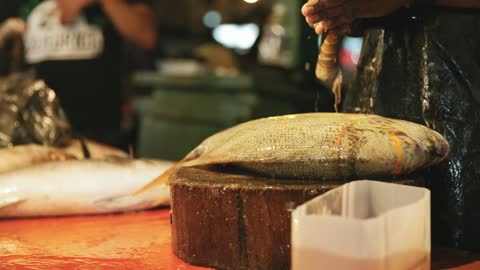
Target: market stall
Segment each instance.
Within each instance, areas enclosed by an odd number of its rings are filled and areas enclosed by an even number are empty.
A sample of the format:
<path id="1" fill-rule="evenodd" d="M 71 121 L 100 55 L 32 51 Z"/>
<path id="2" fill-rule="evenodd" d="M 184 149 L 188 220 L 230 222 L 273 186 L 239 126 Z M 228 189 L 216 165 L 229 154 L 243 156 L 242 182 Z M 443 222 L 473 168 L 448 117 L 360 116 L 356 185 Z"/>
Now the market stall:
<path id="1" fill-rule="evenodd" d="M 137 1 L 117 0 L 28 0 L 0 2 L 0 269 L 146 269 L 302 270 L 306 269 L 379 270 L 480 269 L 479 198 L 480 87 L 478 81 L 478 1 L 422 0 L 370 1 L 312 0 L 308 1 L 262 0 Z M 463 30 L 451 32 L 450 25 Z"/>

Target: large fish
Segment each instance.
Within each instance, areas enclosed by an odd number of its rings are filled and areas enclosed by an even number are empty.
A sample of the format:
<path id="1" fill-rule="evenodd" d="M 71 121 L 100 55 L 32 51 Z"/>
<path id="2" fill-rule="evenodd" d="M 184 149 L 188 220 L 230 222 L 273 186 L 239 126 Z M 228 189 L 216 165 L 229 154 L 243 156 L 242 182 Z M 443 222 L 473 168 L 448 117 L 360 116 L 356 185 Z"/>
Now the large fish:
<path id="1" fill-rule="evenodd" d="M 112 146 L 100 143 L 90 140 L 84 140 L 85 147 L 88 152 L 89 156 L 88 158 L 93 159 L 102 159 L 116 157 L 123 158 L 127 158 L 129 155 L 125 152 Z M 86 159 L 84 149 L 82 149 L 82 144 L 80 140 L 74 139 L 70 139 L 58 148 L 80 159 Z"/>
<path id="2" fill-rule="evenodd" d="M 0 173 L 7 171 L 14 170 L 32 165 L 50 161 L 56 161 L 78 159 L 85 159 L 84 151 L 79 140 L 70 139 L 63 146 L 50 146 L 34 144 L 19 145 L 0 149 Z M 85 145 L 88 151 L 90 159 L 102 159 L 115 157 L 122 158 L 127 158 L 128 154 L 119 149 L 106 145 L 89 140 L 85 140 Z"/>
<path id="3" fill-rule="evenodd" d="M 0 149 L 0 173 L 7 171 L 14 170 L 25 167 L 40 163 L 51 161 L 59 160 L 65 160 L 78 159 L 74 155 L 67 152 L 54 147 L 45 146 L 33 144 L 23 145 L 16 146 L 9 148 L 4 148 Z"/>
<path id="4" fill-rule="evenodd" d="M 338 179 L 389 178 L 410 173 L 414 171 L 437 163 L 446 158 L 449 152 L 449 144 L 442 135 L 422 125 L 406 121 L 387 118 L 375 115 L 332 113 L 306 113 L 265 118 L 246 122 L 213 135 L 205 140 L 173 168 L 135 194 L 141 194 L 157 184 L 166 183 L 169 174 L 177 167 L 186 167 L 228 164 L 240 167 L 262 175 L 280 178 L 305 179 Z"/>
<path id="5" fill-rule="evenodd" d="M 167 161 L 123 159 L 112 159 L 110 160 L 73 160 L 49 162 L 35 165 L 14 171 L 0 174 L 0 217 L 58 216 L 63 215 L 95 214 L 141 210 L 169 204 L 170 197 L 168 185 L 158 185 L 139 196 L 124 196 L 137 190 L 159 176 L 173 164 Z M 121 199 L 113 199 L 121 196 Z"/>

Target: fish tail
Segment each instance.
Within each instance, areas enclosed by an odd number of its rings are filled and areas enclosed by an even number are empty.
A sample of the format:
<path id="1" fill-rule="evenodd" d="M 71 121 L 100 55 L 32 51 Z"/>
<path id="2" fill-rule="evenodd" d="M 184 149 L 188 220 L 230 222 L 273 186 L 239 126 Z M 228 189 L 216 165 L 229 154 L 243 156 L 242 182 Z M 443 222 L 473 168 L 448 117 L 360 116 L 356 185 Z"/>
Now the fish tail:
<path id="1" fill-rule="evenodd" d="M 341 87 L 343 79 L 342 73 L 338 63 L 338 56 L 340 49 L 341 41 L 341 37 L 337 35 L 327 35 L 324 41 L 320 46 L 317 61 L 316 69 L 315 73 L 317 78 L 327 87 L 331 89 L 335 97 L 335 104 L 334 102 L 335 111 L 338 112 L 338 107 L 341 101 Z"/>
<path id="2" fill-rule="evenodd" d="M 160 185 L 168 185 L 168 180 L 169 178 L 178 167 L 180 167 L 183 162 L 178 162 L 178 163 L 174 165 L 152 181 L 135 192 L 134 191 L 133 195 L 136 196 L 144 192 L 149 190 L 154 187 Z"/>
<path id="3" fill-rule="evenodd" d="M 125 194 L 110 196 L 112 197 L 101 198 L 94 201 L 95 205 L 102 208 L 109 209 L 109 211 L 128 211 L 142 209 L 147 209 L 162 205 L 169 205 L 170 201 L 168 178 L 178 166 L 178 163 L 172 166 L 158 177 L 136 191 Z"/>
<path id="4" fill-rule="evenodd" d="M 193 161 L 200 157 L 200 155 L 206 150 L 203 148 L 198 148 L 198 147 L 193 150 L 184 158 L 171 167 L 158 177 L 134 193 L 133 192 L 134 197 L 146 191 L 150 190 L 150 189 L 159 185 L 168 185 L 168 181 L 169 177 L 173 174 L 176 169 L 182 166 L 189 161 Z"/>
<path id="5" fill-rule="evenodd" d="M 172 166 L 159 176 L 139 189 L 131 193 L 99 199 L 94 202 L 97 206 L 105 208 L 120 210 L 142 208 L 148 209 L 149 208 L 160 205 L 165 205 L 169 204 L 169 195 L 164 194 L 162 195 L 157 194 L 159 190 L 160 192 L 168 190 L 168 177 L 180 166 L 182 162 L 179 162 Z M 148 196 L 149 192 L 153 192 L 157 195 L 153 196 L 157 199 L 151 200 L 152 196 Z"/>
<path id="6" fill-rule="evenodd" d="M 4 209 L 11 206 L 16 205 L 25 201 L 27 200 L 21 196 L 13 195 L 11 196 L 0 197 L 0 210 Z"/>

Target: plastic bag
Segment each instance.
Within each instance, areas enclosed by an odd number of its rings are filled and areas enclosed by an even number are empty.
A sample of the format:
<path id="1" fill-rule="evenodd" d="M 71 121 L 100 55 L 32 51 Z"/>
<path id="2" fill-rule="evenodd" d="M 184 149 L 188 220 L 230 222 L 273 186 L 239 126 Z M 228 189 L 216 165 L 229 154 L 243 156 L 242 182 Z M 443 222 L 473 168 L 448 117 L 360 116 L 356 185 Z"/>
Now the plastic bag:
<path id="1" fill-rule="evenodd" d="M 480 207 L 480 110 L 480 53 L 480 9 L 473 10 L 429 8 L 422 13 L 409 10 L 391 20 L 392 24 L 379 29 L 371 29 L 365 37 L 362 52 L 352 84 L 345 96 L 343 112 L 352 112 L 372 113 L 383 116 L 402 119 L 426 125 L 443 135 L 449 142 L 451 149 L 449 160 L 431 168 L 423 174 L 432 193 L 432 232 L 434 245 L 480 251 Z"/>
<path id="2" fill-rule="evenodd" d="M 5 147 L 20 144 L 35 143 L 39 144 L 54 145 L 60 141 L 64 136 L 70 133 L 70 125 L 64 112 L 54 91 L 47 86 L 44 81 L 36 80 L 33 72 L 11 74 L 6 81 L 0 87 L 0 123 L 0 147 Z"/>
<path id="3" fill-rule="evenodd" d="M 321 269 L 392 270 L 403 269 L 430 269 L 430 251 L 431 247 L 430 230 L 430 191 L 425 188 L 371 181 L 355 181 L 330 191 L 296 208 L 292 214 L 292 270 Z"/>

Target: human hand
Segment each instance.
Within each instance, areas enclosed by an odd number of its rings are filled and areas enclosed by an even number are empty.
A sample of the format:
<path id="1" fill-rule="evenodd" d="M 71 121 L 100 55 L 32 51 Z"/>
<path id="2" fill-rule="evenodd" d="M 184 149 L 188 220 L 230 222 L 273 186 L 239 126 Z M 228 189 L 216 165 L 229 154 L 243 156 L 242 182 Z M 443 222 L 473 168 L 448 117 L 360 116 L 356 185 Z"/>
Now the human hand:
<path id="1" fill-rule="evenodd" d="M 412 0 L 310 0 L 302 7 L 301 11 L 309 25 L 314 28 L 317 34 L 321 34 L 328 29 L 330 34 L 339 35 L 347 35 L 351 33 L 352 29 L 352 24 L 355 19 L 381 17 L 389 14 L 402 7 L 406 6 Z"/>

